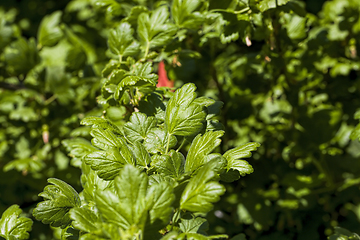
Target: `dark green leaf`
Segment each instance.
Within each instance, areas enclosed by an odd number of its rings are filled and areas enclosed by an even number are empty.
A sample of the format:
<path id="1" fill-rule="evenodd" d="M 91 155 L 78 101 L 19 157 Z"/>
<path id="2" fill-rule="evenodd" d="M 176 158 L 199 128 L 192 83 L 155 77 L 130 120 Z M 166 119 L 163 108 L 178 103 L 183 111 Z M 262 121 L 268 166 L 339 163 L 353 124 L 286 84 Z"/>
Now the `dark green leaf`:
<path id="1" fill-rule="evenodd" d="M 36 45 L 36 41 L 32 38 L 28 41 L 23 38 L 21 38 L 16 41 L 10 44 L 10 46 L 6 47 L 4 57 L 5 57 L 5 61 L 7 65 L 7 70 L 10 74 L 15 75 L 26 74 L 34 67 L 39 63 L 40 59 Z"/>

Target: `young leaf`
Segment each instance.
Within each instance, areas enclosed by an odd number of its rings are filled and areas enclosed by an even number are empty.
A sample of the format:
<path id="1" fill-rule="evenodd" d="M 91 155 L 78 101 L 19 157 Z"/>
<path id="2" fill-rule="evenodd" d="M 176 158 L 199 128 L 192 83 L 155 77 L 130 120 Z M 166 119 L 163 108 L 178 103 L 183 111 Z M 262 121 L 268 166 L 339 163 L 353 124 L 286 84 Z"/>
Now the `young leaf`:
<path id="1" fill-rule="evenodd" d="M 203 128 L 203 124 L 205 120 L 206 114 L 204 107 L 200 105 L 193 102 L 196 97 L 195 89 L 196 89 L 195 85 L 191 83 L 187 83 L 181 88 L 176 91 L 174 95 L 169 101 L 166 110 L 165 123 L 168 134 L 173 135 L 185 136 L 195 134 Z"/>
<path id="2" fill-rule="evenodd" d="M 153 117 L 148 117 L 144 114 L 142 113 L 136 112 L 131 115 L 130 120 L 130 121 L 125 124 L 123 128 L 124 132 L 124 136 L 131 142 L 133 143 L 137 141 L 141 141 L 142 142 L 146 137 L 150 130 L 156 126 L 156 119 Z"/>
<path id="3" fill-rule="evenodd" d="M 152 73 L 153 71 L 152 63 L 150 62 L 140 63 L 138 62 L 132 66 L 130 70 L 130 74 L 134 76 L 145 77 L 143 78 L 149 79 L 153 81 L 156 81 L 158 77 L 156 74 Z"/>
<path id="4" fill-rule="evenodd" d="M 28 231 L 31 231 L 32 225 L 33 223 L 31 219 L 26 217 L 19 217 L 22 212 L 18 205 L 13 205 L 4 211 L 0 220 L 0 237 L 10 240 L 15 240 L 17 239 L 21 240 L 28 239 L 29 235 Z"/>
<path id="5" fill-rule="evenodd" d="M 118 85 L 115 91 L 114 95 L 115 99 L 121 100 L 126 90 L 128 90 L 132 88 L 141 88 L 143 95 L 147 95 L 146 94 L 151 92 L 155 89 L 156 83 L 154 80 L 138 76 L 128 76 L 121 80 L 121 81 Z"/>
<path id="6" fill-rule="evenodd" d="M 202 167 L 194 177 L 190 179 L 190 180 L 181 196 L 180 203 L 180 208 L 184 210 L 188 210 L 193 212 L 197 212 L 206 213 L 212 209 L 212 203 L 216 202 L 220 199 L 220 195 L 222 195 L 225 191 L 225 187 L 213 180 L 216 176 L 216 172 L 212 168 L 217 164 L 210 162 Z"/>
<path id="7" fill-rule="evenodd" d="M 260 144 L 255 142 L 251 142 L 242 145 L 233 149 L 229 150 L 223 155 L 224 157 L 227 161 L 227 170 L 231 169 L 236 170 L 242 175 L 249 174 L 253 172 L 253 168 L 252 167 L 247 161 L 241 160 L 239 159 L 242 158 L 247 158 L 252 156 L 251 151 L 255 151 L 259 146 L 260 148 Z"/>
<path id="8" fill-rule="evenodd" d="M 99 177 L 105 180 L 111 180 L 115 178 L 118 174 L 122 167 L 127 163 L 135 165 L 135 160 L 133 155 L 129 148 L 124 144 L 117 148 L 110 148 L 105 151 L 95 151 L 85 156 L 84 159 L 85 163 L 91 166 L 92 169 L 96 171 Z"/>
<path id="9" fill-rule="evenodd" d="M 69 210 L 74 207 L 79 207 L 81 203 L 80 198 L 78 194 L 71 186 L 64 182 L 58 179 L 53 178 L 49 178 L 48 182 L 54 185 L 48 185 L 45 187 L 43 192 L 38 195 L 41 196 L 45 199 L 45 201 L 38 203 L 36 207 L 33 212 L 33 215 L 36 219 L 41 221 L 45 224 L 49 224 L 54 227 L 59 227 L 64 228 L 70 224 L 71 220 L 69 216 Z"/>
<path id="10" fill-rule="evenodd" d="M 204 164 L 205 157 L 213 151 L 221 142 L 220 138 L 224 133 L 224 131 L 217 131 L 213 132 L 207 132 L 203 135 L 201 136 L 200 134 L 196 136 L 191 145 L 189 149 L 186 161 L 185 168 L 185 172 L 192 172 L 196 170 Z"/>
<path id="11" fill-rule="evenodd" d="M 135 55 L 139 50 L 139 43 L 133 39 L 133 31 L 129 23 L 123 22 L 114 29 L 110 31 L 108 42 L 109 48 L 112 53 L 116 55 L 121 59 L 123 58 L 121 57 L 131 56 Z"/>

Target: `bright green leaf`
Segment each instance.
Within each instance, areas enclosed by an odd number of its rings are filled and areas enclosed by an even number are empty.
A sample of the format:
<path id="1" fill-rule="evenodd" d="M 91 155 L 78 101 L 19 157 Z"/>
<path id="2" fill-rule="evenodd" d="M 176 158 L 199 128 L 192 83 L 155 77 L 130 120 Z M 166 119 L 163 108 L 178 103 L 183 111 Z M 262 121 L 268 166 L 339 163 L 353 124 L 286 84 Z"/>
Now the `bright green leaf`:
<path id="1" fill-rule="evenodd" d="M 81 203 L 80 202 L 80 198 L 78 194 L 71 186 L 64 182 L 58 179 L 53 178 L 49 178 L 48 182 L 54 185 L 48 185 L 45 187 L 43 192 L 38 195 L 42 197 L 46 200 L 45 201 L 38 203 L 36 207 L 33 212 L 33 216 L 38 220 L 42 221 L 45 224 L 50 224 L 51 226 L 64 228 L 70 224 L 71 220 L 69 216 L 69 210 L 74 207 L 79 207 Z"/>
<path id="2" fill-rule="evenodd" d="M 242 175 L 249 174 L 253 172 L 253 168 L 252 167 L 248 162 L 243 160 L 238 159 L 251 157 L 251 151 L 255 151 L 259 146 L 260 148 L 260 144 L 255 142 L 251 142 L 242 145 L 233 149 L 229 150 L 223 155 L 224 157 L 227 161 L 227 169 L 233 169 L 238 171 Z"/>
<path id="3" fill-rule="evenodd" d="M 190 179 L 190 180 L 181 196 L 180 203 L 180 208 L 184 210 L 188 210 L 193 212 L 197 212 L 206 213 L 211 210 L 213 206 L 212 203 L 219 201 L 220 197 L 225 191 L 224 186 L 213 180 L 217 174 L 212 168 L 214 164 L 208 163 L 202 167 L 194 177 Z"/>
<path id="4" fill-rule="evenodd" d="M 144 114 L 142 113 L 136 112 L 131 115 L 130 120 L 130 121 L 125 124 L 123 128 L 124 132 L 124 135 L 130 142 L 143 141 L 151 130 L 153 128 L 156 126 L 156 119 L 153 117 L 148 117 Z"/>
<path id="5" fill-rule="evenodd" d="M 197 135 L 190 146 L 186 160 L 185 168 L 185 172 L 192 172 L 196 170 L 204 164 L 207 163 L 204 161 L 206 156 L 212 152 L 221 142 L 220 136 L 221 137 L 224 133 L 224 131 L 216 131 L 214 132 L 207 132 L 203 135 Z"/>
<path id="6" fill-rule="evenodd" d="M 177 152 L 173 150 L 172 150 L 167 154 L 169 155 L 154 155 L 153 159 L 152 160 L 151 166 L 155 167 L 156 171 L 159 173 L 165 174 L 166 176 L 170 176 L 176 178 L 180 176 L 184 171 L 185 157 L 179 152 Z"/>
<path id="7" fill-rule="evenodd" d="M 30 218 L 24 217 L 19 217 L 22 212 L 18 205 L 12 205 L 4 211 L 0 220 L 0 237 L 2 237 L 6 239 L 7 240 L 17 240 L 15 239 L 21 240 L 28 239 L 29 235 L 28 231 L 31 231 L 33 222 Z"/>
<path id="8" fill-rule="evenodd" d="M 195 85 L 191 83 L 183 85 L 185 86 L 177 90 L 172 98 L 170 99 L 166 109 L 166 114 L 165 121 L 167 132 L 172 135 L 176 135 L 185 136 L 195 134 L 199 132 L 203 127 L 204 122 L 206 115 L 204 107 L 193 102 L 196 97 L 195 89 L 196 89 Z"/>
<path id="9" fill-rule="evenodd" d="M 110 31 L 108 42 L 110 51 L 115 55 L 119 56 L 120 58 L 128 56 L 132 56 L 136 54 L 139 50 L 139 46 L 140 46 L 138 42 L 134 40 L 133 35 L 133 31 L 129 23 L 123 22 L 125 23 L 122 23 L 114 29 Z"/>
<path id="10" fill-rule="evenodd" d="M 117 148 L 109 148 L 105 151 L 95 151 L 85 156 L 84 159 L 85 163 L 91 166 L 92 169 L 96 171 L 100 178 L 107 180 L 112 180 L 117 176 L 119 172 L 126 163 L 135 164 L 135 160 L 133 155 L 129 148 L 124 144 Z"/>

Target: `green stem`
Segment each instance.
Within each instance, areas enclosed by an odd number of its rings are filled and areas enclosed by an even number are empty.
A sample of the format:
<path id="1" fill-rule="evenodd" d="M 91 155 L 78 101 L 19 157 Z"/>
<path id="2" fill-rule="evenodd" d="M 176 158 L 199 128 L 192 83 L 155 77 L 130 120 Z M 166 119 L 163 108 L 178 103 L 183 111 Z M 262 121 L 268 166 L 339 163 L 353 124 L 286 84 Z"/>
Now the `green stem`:
<path id="1" fill-rule="evenodd" d="M 150 44 L 148 41 L 145 51 L 144 58 L 145 60 L 147 56 L 149 51 L 149 44 Z"/>
<path id="2" fill-rule="evenodd" d="M 186 141 L 186 140 L 185 136 L 182 142 L 176 151 L 176 152 L 180 152 L 178 151 L 182 148 Z"/>
<path id="3" fill-rule="evenodd" d="M 56 101 L 57 95 L 55 94 L 46 100 L 45 101 L 45 105 L 47 105 L 54 101 L 55 99 Z"/>
<path id="4" fill-rule="evenodd" d="M 319 161 L 315 158 L 313 158 L 313 162 L 316 167 L 320 173 L 324 174 L 327 181 L 327 183 L 329 186 L 329 187 L 333 186 L 333 180 L 326 168 L 326 167 L 323 166 L 323 164 L 327 164 L 322 160 L 324 159 L 320 159 L 323 161 Z"/>
<path id="5" fill-rule="evenodd" d="M 251 8 L 247 7 L 243 9 L 238 11 L 233 11 L 225 9 L 213 9 L 208 12 L 227 12 L 231 13 L 238 14 L 244 13 L 250 10 L 250 9 Z"/>
<path id="6" fill-rule="evenodd" d="M 172 134 L 168 133 L 168 138 L 166 148 L 165 154 L 167 154 L 168 153 L 170 140 L 171 135 Z"/>

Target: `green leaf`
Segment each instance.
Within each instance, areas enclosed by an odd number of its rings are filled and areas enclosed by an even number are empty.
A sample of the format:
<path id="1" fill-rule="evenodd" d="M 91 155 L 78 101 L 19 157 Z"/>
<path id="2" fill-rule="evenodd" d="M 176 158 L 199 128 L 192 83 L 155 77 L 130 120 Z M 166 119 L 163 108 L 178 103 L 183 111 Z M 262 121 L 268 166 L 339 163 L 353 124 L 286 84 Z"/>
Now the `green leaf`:
<path id="1" fill-rule="evenodd" d="M 28 239 L 29 235 L 28 231 L 31 231 L 33 222 L 30 218 L 24 217 L 19 217 L 22 212 L 18 205 L 12 205 L 4 211 L 0 220 L 0 237 L 2 237 L 8 240 L 17 240 L 15 239 L 21 240 Z"/>
<path id="2" fill-rule="evenodd" d="M 83 118 L 80 123 L 83 125 L 97 127 L 97 128 L 101 128 L 108 129 L 120 135 L 122 135 L 122 134 L 119 128 L 113 123 L 109 120 L 101 117 L 90 116 L 88 117 Z"/>
<path id="3" fill-rule="evenodd" d="M 134 155 L 134 156 L 136 160 L 136 166 L 141 166 L 147 169 L 151 161 L 151 158 L 149 153 L 143 145 L 139 142 L 135 142 L 134 144 L 129 146 L 129 147 Z"/>
<path id="4" fill-rule="evenodd" d="M 92 129 L 90 133 L 93 138 L 92 143 L 94 146 L 104 150 L 108 150 L 110 148 L 121 148 L 124 144 L 125 146 L 125 141 L 120 137 L 116 136 L 112 131 L 106 129 L 106 130 L 99 128 L 96 128 L 96 127 Z"/>
<path id="5" fill-rule="evenodd" d="M 39 63 L 40 59 L 36 45 L 35 39 L 32 38 L 27 41 L 23 38 L 21 38 L 16 41 L 10 44 L 10 46 L 6 47 L 4 52 L 5 62 L 7 65 L 7 70 L 10 74 L 15 75 L 26 74 L 34 67 Z"/>
<path id="6" fill-rule="evenodd" d="M 170 176 L 176 178 L 180 177 L 180 176 L 184 171 L 185 157 L 179 152 L 177 152 L 173 150 L 172 150 L 167 154 L 169 155 L 154 155 L 153 159 L 152 160 L 151 166 L 155 167 L 155 168 L 158 173 L 162 173 L 166 175 L 166 176 Z"/>
<path id="7" fill-rule="evenodd" d="M 137 141 L 143 141 L 151 130 L 153 128 L 156 126 L 156 119 L 153 117 L 147 117 L 144 113 L 134 112 L 131 116 L 129 122 L 126 123 L 123 128 L 124 132 L 124 136 L 131 142 L 133 143 Z"/>
<path id="8" fill-rule="evenodd" d="M 167 22 L 169 18 L 169 14 L 168 9 L 165 5 L 156 9 L 152 12 L 150 17 L 149 13 L 144 12 L 139 15 L 138 20 L 138 27 L 137 31 L 140 39 L 141 40 L 141 44 L 144 48 L 147 55 L 148 50 L 157 47 L 165 45 L 170 41 L 171 41 L 177 29 L 173 24 Z"/>
<path id="9" fill-rule="evenodd" d="M 73 221 L 72 224 L 75 228 L 85 232 L 97 232 L 99 229 L 99 224 L 101 224 L 101 222 L 98 216 L 91 210 L 85 207 L 75 207 L 70 210 L 70 217 Z"/>
<path id="10" fill-rule="evenodd" d="M 54 185 L 48 185 L 45 187 L 43 192 L 38 195 L 41 196 L 45 199 L 45 201 L 38 203 L 36 207 L 33 212 L 33 216 L 38 220 L 43 222 L 45 224 L 49 224 L 54 227 L 59 227 L 64 228 L 70 224 L 71 220 L 69 216 L 69 210 L 74 207 L 79 207 L 81 203 L 80 198 L 78 194 L 71 186 L 64 182 L 58 179 L 53 178 L 49 178 L 48 182 Z"/>
<path id="11" fill-rule="evenodd" d="M 197 12 L 198 13 L 193 13 L 195 9 L 199 6 L 201 1 L 197 0 L 174 0 L 171 9 L 172 16 L 176 25 L 180 27 L 189 28 L 196 28 L 201 23 L 204 18 Z"/>
<path id="12" fill-rule="evenodd" d="M 185 168 L 185 172 L 191 172 L 195 171 L 200 167 L 206 163 L 205 161 L 205 157 L 209 154 L 221 143 L 221 139 L 219 139 L 224 133 L 224 131 L 217 131 L 213 132 L 207 132 L 203 135 L 197 135 L 190 146 L 186 160 Z"/>
<path id="13" fill-rule="evenodd" d="M 214 164 L 208 163 L 202 167 L 194 177 L 190 179 L 181 196 L 180 203 L 180 209 L 187 210 L 194 212 L 198 212 L 205 213 L 209 212 L 213 207 L 212 203 L 216 202 L 220 199 L 220 195 L 222 195 L 225 191 L 225 187 L 213 180 L 217 175 L 215 171 L 212 168 Z"/>
<path id="14" fill-rule="evenodd" d="M 283 18 L 285 18 L 287 23 L 285 24 L 284 25 L 284 26 L 287 30 L 288 35 L 290 39 L 301 39 L 306 37 L 306 26 L 307 18 L 303 17 L 305 18 L 295 15 L 285 14 Z"/>
<path id="15" fill-rule="evenodd" d="M 150 62 L 140 63 L 138 62 L 133 65 L 132 66 L 130 70 L 131 75 L 136 76 L 137 76 L 152 80 L 154 83 L 158 78 L 158 76 L 156 74 L 152 73 L 153 71 L 152 63 Z"/>
<path id="16" fill-rule="evenodd" d="M 328 238 L 330 240 L 360 240 L 360 236 L 358 234 L 350 232 L 349 230 L 339 227 L 334 227 L 335 229 L 335 233 Z"/>
<path id="17" fill-rule="evenodd" d="M 63 34 L 62 30 L 60 29 L 59 25 L 61 18 L 62 12 L 60 11 L 56 11 L 51 14 L 44 17 L 41 22 L 39 27 L 38 34 L 37 38 L 40 46 L 46 46 L 51 47 L 58 43 L 58 41 L 62 38 Z"/>
<path id="18" fill-rule="evenodd" d="M 126 18 L 124 19 L 125 21 L 130 23 L 133 26 L 137 24 L 138 16 L 143 12 L 147 12 L 149 11 L 147 7 L 138 5 L 139 6 L 136 6 L 132 7 L 130 12 Z"/>
<path id="19" fill-rule="evenodd" d="M 85 156 L 84 159 L 85 163 L 91 166 L 92 169 L 96 171 L 99 177 L 106 180 L 110 180 L 114 179 L 122 168 L 126 163 L 135 165 L 135 160 L 133 155 L 129 148 L 124 144 L 117 148 L 109 148 L 105 151 L 95 151 Z"/>
<path id="20" fill-rule="evenodd" d="M 165 131 L 159 128 L 153 128 L 147 135 L 143 144 L 149 153 L 155 154 L 159 152 L 161 153 L 165 153 L 168 142 L 169 142 L 169 149 L 170 149 L 176 145 L 177 141 L 176 137 L 172 135 L 169 136 Z"/>
<path id="21" fill-rule="evenodd" d="M 284 5 L 291 0 L 263 0 L 259 2 L 258 5 L 261 12 L 264 12 L 270 9 L 275 8 L 279 6 Z"/>
<path id="22" fill-rule="evenodd" d="M 188 219 L 181 219 L 181 222 L 179 223 L 179 227 L 182 232 L 185 233 L 197 233 L 200 231 L 204 232 L 204 231 L 208 230 L 208 223 L 206 219 L 205 218 L 197 217 L 196 218 Z"/>
<path id="23" fill-rule="evenodd" d="M 108 43 L 110 51 L 121 59 L 123 58 L 121 57 L 131 56 L 135 55 L 139 50 L 139 46 L 140 46 L 138 42 L 134 40 L 133 35 L 133 30 L 130 25 L 129 23 L 124 22 L 119 25 L 114 29 L 111 30 L 109 36 Z"/>
<path id="24" fill-rule="evenodd" d="M 171 206 L 172 202 L 173 202 L 175 197 L 173 193 L 173 189 L 172 185 L 168 182 L 163 182 L 151 185 L 147 192 L 146 198 L 147 208 L 151 211 L 149 212 L 150 218 L 150 223 L 154 223 L 157 219 L 161 220 L 164 226 L 170 221 L 170 216 L 173 210 Z"/>
<path id="25" fill-rule="evenodd" d="M 62 141 L 62 143 L 66 148 L 69 153 L 69 156 L 73 158 L 72 164 L 78 166 L 82 165 L 81 164 L 81 159 L 86 155 L 92 152 L 97 150 L 88 140 L 81 138 L 74 138 L 70 139 L 66 139 Z"/>
<path id="26" fill-rule="evenodd" d="M 104 180 L 97 175 L 95 171 L 91 169 L 91 167 L 83 163 L 82 167 L 82 171 L 83 173 L 81 177 L 81 184 L 83 188 L 84 189 L 82 193 L 86 202 L 90 203 L 95 201 L 94 200 L 98 190 L 102 191 L 103 190 L 111 187 L 111 186 L 113 182 Z"/>
<path id="27" fill-rule="evenodd" d="M 138 225 L 141 229 L 145 223 L 147 214 L 145 200 L 146 202 L 146 192 L 148 184 L 148 178 L 146 174 L 141 172 L 132 165 L 126 165 L 115 180 L 115 186 L 116 194 L 109 191 L 99 191 L 95 200 L 98 208 L 103 218 L 112 223 L 127 230 L 131 225 Z"/>
<path id="28" fill-rule="evenodd" d="M 255 151 L 259 146 L 260 148 L 260 144 L 255 142 L 251 142 L 242 145 L 233 149 L 229 150 L 223 155 L 224 157 L 227 161 L 227 169 L 233 169 L 239 171 L 239 172 L 242 176 L 246 174 L 249 174 L 253 172 L 253 168 L 252 167 L 248 162 L 243 160 L 238 159 L 251 157 L 251 151 Z"/>
<path id="29" fill-rule="evenodd" d="M 131 90 L 131 88 L 141 88 L 141 92 L 144 93 L 137 97 L 141 97 L 151 92 L 155 89 L 156 83 L 154 80 L 143 77 L 137 76 L 128 76 L 121 80 L 121 81 L 118 85 L 115 91 L 114 95 L 115 99 L 121 100 L 126 90 Z"/>
<path id="30" fill-rule="evenodd" d="M 191 83 L 187 83 L 181 88 L 176 91 L 174 95 L 169 101 L 166 110 L 165 123 L 168 134 L 173 135 L 186 136 L 198 133 L 203 127 L 204 122 L 206 117 L 206 112 L 202 106 L 193 102 L 196 97 L 195 89 L 196 89 L 195 85 Z"/>

